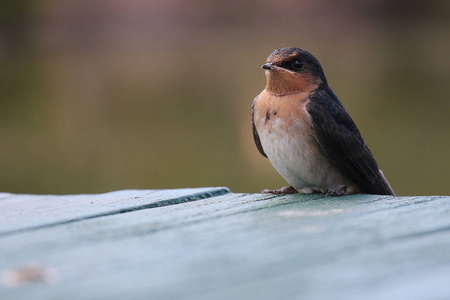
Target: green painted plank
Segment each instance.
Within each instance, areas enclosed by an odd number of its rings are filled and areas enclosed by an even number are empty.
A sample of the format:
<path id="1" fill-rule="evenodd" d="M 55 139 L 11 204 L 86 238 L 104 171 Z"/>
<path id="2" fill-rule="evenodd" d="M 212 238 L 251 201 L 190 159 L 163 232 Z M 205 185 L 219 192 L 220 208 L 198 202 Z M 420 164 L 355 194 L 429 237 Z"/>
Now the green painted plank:
<path id="1" fill-rule="evenodd" d="M 101 216 L 122 213 L 130 211 L 176 204 L 221 195 L 229 192 L 228 188 L 219 187 L 217 188 L 194 188 L 163 190 L 124 190 L 102 194 L 86 195 L 20 195 L 4 193 L 0 194 L 0 211 L 3 215 L 0 219 L 0 236 L 25 230 L 29 230 L 71 222 L 83 219 L 95 218 Z"/>
<path id="2" fill-rule="evenodd" d="M 7 270 L 27 262 L 38 262 L 59 272 L 60 281 L 51 286 L 39 283 L 22 288 L 0 290 L 5 299 L 77 299 L 83 297 L 91 299 L 151 298 L 156 299 L 370 299 L 445 299 L 450 297 L 450 197 L 389 197 L 359 195 L 335 198 L 309 195 L 270 196 L 266 195 L 228 194 L 176 205 L 93 218 L 28 232 L 22 232 L 0 238 L 0 270 Z"/>

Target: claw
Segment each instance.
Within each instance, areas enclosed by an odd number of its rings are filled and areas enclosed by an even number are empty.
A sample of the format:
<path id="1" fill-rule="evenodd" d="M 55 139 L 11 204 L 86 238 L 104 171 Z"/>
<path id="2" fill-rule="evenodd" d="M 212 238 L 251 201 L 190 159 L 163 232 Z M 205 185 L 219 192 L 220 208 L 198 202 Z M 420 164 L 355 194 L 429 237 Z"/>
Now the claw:
<path id="1" fill-rule="evenodd" d="M 344 186 L 341 186 L 337 189 L 336 190 L 330 189 L 327 190 L 325 194 L 325 197 L 332 196 L 341 196 L 345 195 L 345 194 L 347 190 L 347 186 L 343 185 Z"/>
<path id="2" fill-rule="evenodd" d="M 274 194 L 278 195 L 283 194 L 293 194 L 298 193 L 298 191 L 295 187 L 291 186 L 286 186 L 277 190 L 273 190 L 265 189 L 261 191 L 261 193 L 266 194 Z"/>

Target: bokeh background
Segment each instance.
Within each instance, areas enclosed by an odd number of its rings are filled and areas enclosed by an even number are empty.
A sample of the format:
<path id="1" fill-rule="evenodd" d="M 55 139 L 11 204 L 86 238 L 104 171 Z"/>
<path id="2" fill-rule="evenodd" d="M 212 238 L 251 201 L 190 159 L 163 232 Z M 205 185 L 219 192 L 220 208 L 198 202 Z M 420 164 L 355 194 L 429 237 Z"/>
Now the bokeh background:
<path id="1" fill-rule="evenodd" d="M 274 49 L 286 46 L 296 46 L 309 50 L 321 61 L 331 86 L 354 119 L 395 191 L 401 195 L 450 194 L 450 116 L 450 1 L 440 0 L 379 1 L 291 0 L 215 0 L 104 0 L 31 1 L 1 0 L 0 5 L 0 191 L 22 193 L 91 193 L 133 188 L 152 189 L 206 186 L 226 186 L 235 192 L 257 192 L 264 188 L 278 188 L 286 183 L 256 150 L 251 132 L 250 109 L 252 99 L 265 87 L 265 76 L 260 67 Z"/>

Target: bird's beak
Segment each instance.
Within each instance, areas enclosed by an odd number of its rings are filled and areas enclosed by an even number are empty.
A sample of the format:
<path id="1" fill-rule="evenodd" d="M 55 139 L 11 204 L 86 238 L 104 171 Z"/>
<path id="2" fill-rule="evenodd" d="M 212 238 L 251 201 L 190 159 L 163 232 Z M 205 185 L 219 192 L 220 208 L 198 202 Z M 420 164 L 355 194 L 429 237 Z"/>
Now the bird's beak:
<path id="1" fill-rule="evenodd" d="M 267 64 L 264 64 L 260 67 L 263 69 L 268 70 L 272 70 L 276 68 L 276 66 L 274 64 L 270 63 L 265 63 Z"/>

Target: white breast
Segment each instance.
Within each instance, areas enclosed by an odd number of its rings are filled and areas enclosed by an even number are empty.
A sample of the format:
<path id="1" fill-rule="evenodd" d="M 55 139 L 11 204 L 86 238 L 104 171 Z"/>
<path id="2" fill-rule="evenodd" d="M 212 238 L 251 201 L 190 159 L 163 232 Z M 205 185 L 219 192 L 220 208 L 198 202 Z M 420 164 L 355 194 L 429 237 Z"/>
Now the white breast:
<path id="1" fill-rule="evenodd" d="M 298 95 L 279 97 L 267 94 L 262 97 L 263 93 L 255 99 L 254 116 L 254 120 L 260 139 L 263 149 L 272 165 L 289 184 L 309 192 L 316 190 L 324 192 L 328 189 L 334 189 L 341 185 L 347 185 L 352 184 L 338 170 L 333 167 L 331 163 L 322 153 L 316 140 L 311 127 L 311 122 L 305 107 L 306 102 Z"/>
<path id="2" fill-rule="evenodd" d="M 269 160 L 274 167 L 288 183 L 298 188 L 310 187 L 311 185 L 315 185 L 316 178 L 314 170 L 318 165 L 317 150 L 319 150 L 315 144 L 305 132 L 305 124 L 299 121 L 289 125 L 280 118 L 274 118 L 270 124 L 257 129 L 260 134 L 260 138 L 262 146 Z"/>

